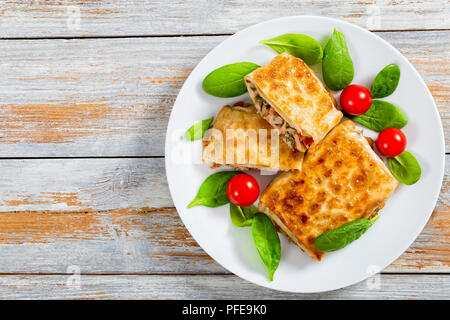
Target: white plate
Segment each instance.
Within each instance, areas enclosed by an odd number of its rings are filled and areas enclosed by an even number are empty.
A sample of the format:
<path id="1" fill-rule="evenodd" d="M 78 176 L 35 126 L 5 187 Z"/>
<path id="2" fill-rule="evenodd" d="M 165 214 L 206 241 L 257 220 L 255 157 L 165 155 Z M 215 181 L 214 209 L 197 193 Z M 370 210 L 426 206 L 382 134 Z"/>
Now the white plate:
<path id="1" fill-rule="evenodd" d="M 193 237 L 208 254 L 224 267 L 240 277 L 265 287 L 292 292 L 317 292 L 338 289 L 363 280 L 386 267 L 404 252 L 421 232 L 434 208 L 440 191 L 444 168 L 444 139 L 442 127 L 436 106 L 424 82 L 414 68 L 396 49 L 374 34 L 357 26 L 336 19 L 308 16 L 295 16 L 276 19 L 255 25 L 237 33 L 220 44 L 205 57 L 192 72 L 179 93 L 169 121 L 166 138 L 166 171 L 172 198 L 181 218 Z M 259 40 L 271 38 L 286 33 L 300 33 L 314 37 L 324 46 L 334 27 L 345 35 L 355 67 L 354 83 L 369 87 L 376 74 L 387 64 L 396 63 L 401 69 L 400 83 L 393 95 L 383 99 L 399 106 L 408 115 L 409 123 L 403 130 L 408 140 L 407 149 L 415 155 L 422 167 L 422 178 L 413 186 L 400 185 L 380 213 L 381 217 L 362 237 L 345 248 L 326 255 L 321 263 L 313 260 L 281 235 L 282 257 L 273 282 L 269 282 L 266 268 L 259 257 L 252 240 L 250 228 L 236 228 L 230 222 L 228 205 L 217 208 L 195 207 L 188 210 L 187 205 L 195 196 L 203 180 L 215 171 L 228 170 L 223 168 L 214 171 L 200 162 L 201 141 L 188 142 L 183 139 L 184 131 L 196 121 L 216 115 L 222 106 L 245 99 L 249 99 L 247 95 L 226 99 L 213 97 L 205 93 L 201 87 L 202 81 L 209 72 L 226 64 L 243 61 L 248 61 L 263 65 L 269 62 L 276 54 L 271 48 L 258 44 Z M 251 172 L 261 183 L 262 191 L 273 176 L 261 176 L 256 172 Z M 365 129 L 365 135 L 374 135 L 369 130 Z"/>

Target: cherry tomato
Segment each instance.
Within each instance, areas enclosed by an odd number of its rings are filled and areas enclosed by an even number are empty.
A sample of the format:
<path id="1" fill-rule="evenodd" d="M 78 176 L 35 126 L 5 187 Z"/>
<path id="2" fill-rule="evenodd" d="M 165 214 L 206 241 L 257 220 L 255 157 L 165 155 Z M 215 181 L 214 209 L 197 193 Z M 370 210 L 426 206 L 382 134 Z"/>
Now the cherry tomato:
<path id="1" fill-rule="evenodd" d="M 259 187 L 258 183 L 255 178 L 250 175 L 246 174 L 238 174 L 229 180 L 226 191 L 229 199 L 233 204 L 240 206 L 249 206 L 255 202 L 259 195 Z"/>
<path id="2" fill-rule="evenodd" d="M 372 98 L 369 90 L 363 86 L 357 85 L 348 85 L 342 92 L 340 96 L 340 104 L 342 108 L 347 114 L 354 115 L 359 115 L 365 113 L 370 107 L 372 102 Z"/>
<path id="3" fill-rule="evenodd" d="M 387 157 L 394 157 L 400 154 L 405 150 L 407 141 L 406 137 L 402 131 L 396 128 L 388 128 L 379 133 L 378 137 L 376 141 L 376 145 L 381 154 Z"/>

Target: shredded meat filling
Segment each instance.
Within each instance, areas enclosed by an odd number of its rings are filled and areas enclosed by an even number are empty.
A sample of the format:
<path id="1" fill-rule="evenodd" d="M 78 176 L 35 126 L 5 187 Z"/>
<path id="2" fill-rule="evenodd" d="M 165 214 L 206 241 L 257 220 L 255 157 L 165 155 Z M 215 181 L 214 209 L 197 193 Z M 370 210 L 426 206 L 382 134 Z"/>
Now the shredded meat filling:
<path id="1" fill-rule="evenodd" d="M 308 146 L 312 144 L 313 142 L 312 138 L 303 136 L 299 133 L 292 127 L 271 107 L 269 103 L 258 94 L 256 97 L 259 103 L 255 104 L 261 116 L 275 128 L 279 130 L 280 135 L 284 140 L 290 147 L 298 150 L 302 150 L 302 145 Z"/>

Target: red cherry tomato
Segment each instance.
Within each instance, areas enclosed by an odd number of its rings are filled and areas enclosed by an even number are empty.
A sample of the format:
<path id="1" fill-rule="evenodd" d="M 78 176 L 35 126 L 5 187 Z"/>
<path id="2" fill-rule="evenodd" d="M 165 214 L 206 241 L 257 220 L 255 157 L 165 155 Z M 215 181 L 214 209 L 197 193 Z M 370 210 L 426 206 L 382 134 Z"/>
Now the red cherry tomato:
<path id="1" fill-rule="evenodd" d="M 258 183 L 255 178 L 250 175 L 246 174 L 238 174 L 229 180 L 226 191 L 229 199 L 233 204 L 240 206 L 249 206 L 255 202 L 259 195 L 259 187 Z"/>
<path id="2" fill-rule="evenodd" d="M 367 88 L 359 85 L 350 85 L 345 88 L 342 92 L 340 96 L 340 104 L 342 108 L 347 114 L 354 115 L 359 115 L 365 113 L 369 109 L 371 105 L 372 99 L 370 92 Z"/>
<path id="3" fill-rule="evenodd" d="M 406 137 L 402 131 L 396 128 L 388 128 L 379 133 L 378 137 L 376 141 L 376 145 L 381 154 L 387 157 L 394 157 L 400 154 L 405 150 L 407 141 Z"/>

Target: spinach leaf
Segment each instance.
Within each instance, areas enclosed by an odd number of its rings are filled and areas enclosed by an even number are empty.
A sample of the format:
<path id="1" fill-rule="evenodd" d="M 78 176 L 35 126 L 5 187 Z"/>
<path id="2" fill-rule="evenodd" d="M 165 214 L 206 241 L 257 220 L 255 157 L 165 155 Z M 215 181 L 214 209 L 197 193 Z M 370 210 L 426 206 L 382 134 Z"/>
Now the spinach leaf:
<path id="1" fill-rule="evenodd" d="M 334 28 L 332 36 L 326 45 L 324 49 L 322 64 L 323 76 L 325 82 L 328 87 L 333 90 L 341 90 L 348 86 L 352 82 L 354 75 L 354 66 L 346 44 L 345 36 Z"/>
<path id="2" fill-rule="evenodd" d="M 193 200 L 188 206 L 189 209 L 194 206 L 201 205 L 208 207 L 216 207 L 224 205 L 230 202 L 226 193 L 226 187 L 229 180 L 236 175 L 242 173 L 237 171 L 221 171 L 213 174 L 207 177 L 200 187 L 198 192 L 196 196 Z"/>
<path id="3" fill-rule="evenodd" d="M 361 115 L 355 116 L 349 116 L 349 118 L 358 123 L 372 130 L 379 132 L 383 131 L 385 129 L 393 127 L 400 129 L 404 127 L 408 123 L 408 119 L 406 115 L 399 108 L 392 104 L 388 102 L 380 100 L 373 100 L 371 106 L 367 112 Z"/>
<path id="4" fill-rule="evenodd" d="M 186 131 L 185 136 L 186 140 L 191 141 L 197 140 L 202 138 L 205 133 L 209 128 L 214 118 L 215 117 L 210 117 L 212 118 L 205 119 L 197 122 L 193 125 Z"/>
<path id="5" fill-rule="evenodd" d="M 289 33 L 271 39 L 265 40 L 261 40 L 260 43 L 264 44 L 270 47 L 279 53 L 287 52 L 293 56 L 300 58 L 305 61 L 308 65 L 313 65 L 317 63 L 321 60 L 323 55 L 323 51 L 321 46 L 315 39 L 310 37 L 306 35 L 300 34 Z"/>
<path id="6" fill-rule="evenodd" d="M 330 252 L 338 250 L 346 246 L 361 237 L 373 224 L 377 220 L 379 216 L 377 216 L 369 220 L 365 218 L 359 219 L 345 224 L 335 229 L 330 230 L 322 234 L 314 240 L 314 244 L 317 250 L 325 252 Z"/>
<path id="7" fill-rule="evenodd" d="M 269 273 L 269 280 L 272 281 L 273 280 L 273 276 L 279 264 L 281 256 L 281 249 L 280 240 L 276 229 L 271 220 L 265 214 L 261 213 L 257 213 L 253 218 L 251 229 L 254 243 L 259 254 L 263 262 L 267 266 Z"/>
<path id="8" fill-rule="evenodd" d="M 415 183 L 420 179 L 421 175 L 421 168 L 419 163 L 415 157 L 408 151 L 405 151 L 396 157 L 388 158 L 388 165 L 391 171 L 395 178 L 404 184 L 411 185 Z"/>
<path id="9" fill-rule="evenodd" d="M 209 73 L 203 81 L 202 88 L 209 94 L 218 97 L 233 97 L 241 95 L 248 91 L 244 82 L 244 77 L 251 72 L 260 67 L 259 65 L 249 62 L 241 62 L 239 63 L 229 64 L 221 67 Z"/>
<path id="10" fill-rule="evenodd" d="M 372 84 L 371 88 L 371 92 L 372 98 L 382 98 L 386 97 L 390 95 L 394 92 L 398 85 L 400 78 L 400 71 L 399 67 L 395 64 L 389 64 L 380 71 L 375 78 Z"/>
<path id="11" fill-rule="evenodd" d="M 245 207 L 241 207 L 234 204 L 230 202 L 230 217 L 233 225 L 238 227 L 242 227 L 251 226 L 253 217 L 258 211 L 253 205 Z"/>

